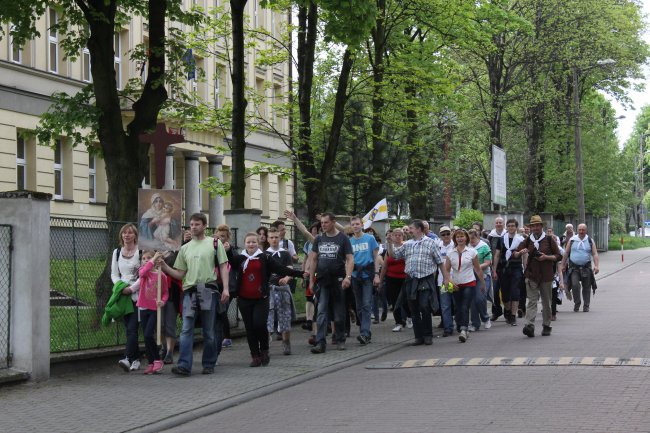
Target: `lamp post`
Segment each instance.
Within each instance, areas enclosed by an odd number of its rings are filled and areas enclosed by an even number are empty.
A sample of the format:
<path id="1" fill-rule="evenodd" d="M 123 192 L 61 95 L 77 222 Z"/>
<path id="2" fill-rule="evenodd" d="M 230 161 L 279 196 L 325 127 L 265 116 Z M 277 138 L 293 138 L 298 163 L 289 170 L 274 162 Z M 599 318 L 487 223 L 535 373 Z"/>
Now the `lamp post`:
<path id="1" fill-rule="evenodd" d="M 579 78 L 581 73 L 594 68 L 613 64 L 617 62 L 612 59 L 605 59 L 603 60 L 598 60 L 595 65 L 586 68 L 580 69 L 576 66 L 573 67 L 573 92 L 574 114 L 574 139 L 575 149 L 576 171 L 576 182 L 578 217 L 578 223 L 584 223 L 586 219 L 585 212 L 584 185 L 583 160 L 582 155 L 581 133 L 580 112 Z"/>

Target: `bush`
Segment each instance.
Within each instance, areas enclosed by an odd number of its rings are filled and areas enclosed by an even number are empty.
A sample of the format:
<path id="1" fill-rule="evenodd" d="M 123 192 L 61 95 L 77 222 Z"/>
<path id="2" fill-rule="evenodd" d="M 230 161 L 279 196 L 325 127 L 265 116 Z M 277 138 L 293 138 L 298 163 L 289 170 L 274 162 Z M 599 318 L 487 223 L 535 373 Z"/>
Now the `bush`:
<path id="1" fill-rule="evenodd" d="M 631 250 L 639 248 L 650 247 L 650 238 L 633 237 L 626 234 L 616 234 L 610 236 L 609 241 L 609 250 L 620 250 L 620 238 L 623 237 L 624 241 L 624 250 Z"/>
<path id="2" fill-rule="evenodd" d="M 453 221 L 453 225 L 466 229 L 471 229 L 472 223 L 477 221 L 482 223 L 484 218 L 483 214 L 479 211 L 474 209 L 466 209 L 461 209 L 457 216 Z"/>

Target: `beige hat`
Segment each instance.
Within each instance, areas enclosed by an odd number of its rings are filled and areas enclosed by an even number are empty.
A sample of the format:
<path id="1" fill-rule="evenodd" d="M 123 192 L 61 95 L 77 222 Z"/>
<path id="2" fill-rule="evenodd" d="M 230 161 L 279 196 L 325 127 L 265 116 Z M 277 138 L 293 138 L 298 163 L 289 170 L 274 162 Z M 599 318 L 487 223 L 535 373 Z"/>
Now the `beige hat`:
<path id="1" fill-rule="evenodd" d="M 543 220 L 542 219 L 539 215 L 533 215 L 530 220 L 530 225 L 537 224 L 543 224 Z"/>
<path id="2" fill-rule="evenodd" d="M 444 231 L 448 231 L 450 232 L 451 230 L 449 226 L 442 226 L 441 228 L 440 226 L 439 233 L 442 233 Z"/>

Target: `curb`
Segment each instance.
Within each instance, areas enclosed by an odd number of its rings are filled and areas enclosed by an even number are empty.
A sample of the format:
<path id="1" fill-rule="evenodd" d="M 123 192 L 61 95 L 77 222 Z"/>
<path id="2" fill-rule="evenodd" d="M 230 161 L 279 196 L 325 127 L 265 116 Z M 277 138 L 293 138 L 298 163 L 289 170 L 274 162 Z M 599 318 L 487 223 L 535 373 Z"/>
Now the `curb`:
<path id="1" fill-rule="evenodd" d="M 650 255 L 648 255 L 640 258 L 632 262 L 606 274 L 597 276 L 595 281 L 599 281 L 613 275 L 626 269 L 640 262 L 649 258 L 650 258 Z"/>
<path id="2" fill-rule="evenodd" d="M 193 409 L 149 424 L 131 429 L 123 432 L 144 433 L 164 431 L 195 420 L 199 418 L 211 415 L 273 393 L 340 370 L 357 365 L 396 351 L 407 346 L 411 343 L 410 339 L 405 342 L 400 343 L 366 354 L 333 364 L 324 368 L 303 374 L 228 398 Z"/>

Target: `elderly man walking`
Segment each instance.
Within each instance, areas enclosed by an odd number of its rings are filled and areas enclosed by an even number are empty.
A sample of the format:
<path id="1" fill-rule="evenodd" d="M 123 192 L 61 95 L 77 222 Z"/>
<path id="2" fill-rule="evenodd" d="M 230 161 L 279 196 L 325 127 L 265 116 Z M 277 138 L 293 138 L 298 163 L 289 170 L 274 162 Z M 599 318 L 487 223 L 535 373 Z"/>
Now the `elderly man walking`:
<path id="1" fill-rule="evenodd" d="M 591 295 L 591 290 L 595 281 L 594 275 L 599 273 L 599 257 L 595 243 L 587 234 L 587 228 L 586 224 L 578 224 L 578 234 L 571 237 L 567 242 L 561 268 L 563 270 L 568 259 L 568 275 L 567 279 L 571 289 L 574 301 L 574 312 L 578 312 L 583 301 L 583 312 L 589 312 Z M 593 270 L 592 267 L 592 259 L 593 261 Z"/>
<path id="2" fill-rule="evenodd" d="M 551 305 L 552 283 L 554 275 L 553 264 L 562 258 L 558 245 L 555 240 L 544 233 L 541 216 L 533 215 L 530 222 L 531 235 L 521 243 L 517 250 L 512 254 L 516 259 L 522 256 L 524 250 L 528 251 L 527 265 L 524 274 L 527 292 L 527 303 L 525 320 L 526 324 L 523 329 L 524 335 L 533 338 L 535 334 L 535 321 L 538 309 L 538 303 L 541 296 L 543 325 L 542 336 L 551 336 Z"/>

